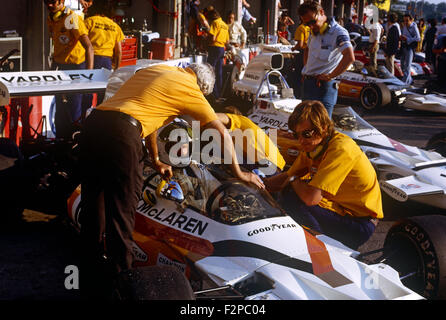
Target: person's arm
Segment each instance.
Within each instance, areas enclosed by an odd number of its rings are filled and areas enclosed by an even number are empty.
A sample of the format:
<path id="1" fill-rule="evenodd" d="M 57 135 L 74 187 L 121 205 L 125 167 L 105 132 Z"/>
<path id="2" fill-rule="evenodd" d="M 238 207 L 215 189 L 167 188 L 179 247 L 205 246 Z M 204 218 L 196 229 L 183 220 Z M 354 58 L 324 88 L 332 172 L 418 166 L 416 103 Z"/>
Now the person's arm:
<path id="1" fill-rule="evenodd" d="M 308 48 L 307 46 L 304 50 L 303 64 L 306 65 L 308 58 Z"/>
<path id="2" fill-rule="evenodd" d="M 355 60 L 354 54 L 352 46 L 349 46 L 342 51 L 342 55 L 343 55 L 342 59 L 336 68 L 329 74 L 323 74 L 318 76 L 318 79 L 322 81 L 329 81 L 335 78 L 347 70 L 348 68 Z"/>
<path id="3" fill-rule="evenodd" d="M 80 36 L 79 40 L 84 48 L 85 50 L 86 69 L 93 69 L 94 55 L 94 50 L 90 40 L 87 35 L 83 35 L 81 36 Z"/>
<path id="4" fill-rule="evenodd" d="M 313 206 L 318 204 L 322 199 L 322 190 L 319 189 L 311 186 L 297 178 L 295 178 L 290 184 L 293 189 L 295 192 L 304 203 L 308 206 Z"/>
<path id="5" fill-rule="evenodd" d="M 118 69 L 121 63 L 122 55 L 122 50 L 121 41 L 116 41 L 113 52 L 113 69 Z"/>
<path id="6" fill-rule="evenodd" d="M 165 179 L 170 179 L 173 175 L 172 169 L 170 165 L 165 164 L 159 160 L 158 154 L 157 135 L 157 131 L 154 131 L 154 132 L 145 138 L 145 145 L 149 152 L 149 156 L 151 157 L 151 160 L 155 170 L 161 174 Z"/>
<path id="7" fill-rule="evenodd" d="M 231 159 L 231 168 L 234 175 L 238 178 L 243 181 L 248 182 L 255 184 L 258 188 L 265 188 L 264 184 L 259 176 L 251 172 L 243 172 L 240 168 L 237 158 L 233 142 L 231 137 L 228 131 L 220 120 L 217 119 L 210 122 L 204 128 L 212 128 L 216 129 L 219 133 L 223 140 L 223 155 L 230 155 Z"/>

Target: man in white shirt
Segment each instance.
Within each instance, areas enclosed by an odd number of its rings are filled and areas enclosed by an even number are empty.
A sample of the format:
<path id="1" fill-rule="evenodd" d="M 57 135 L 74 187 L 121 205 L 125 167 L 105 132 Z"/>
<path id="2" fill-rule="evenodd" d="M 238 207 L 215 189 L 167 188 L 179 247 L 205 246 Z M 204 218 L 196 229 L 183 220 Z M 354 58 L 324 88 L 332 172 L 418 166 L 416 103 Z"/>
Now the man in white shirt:
<path id="1" fill-rule="evenodd" d="M 383 31 L 381 26 L 377 20 L 376 22 L 372 20 L 372 25 L 370 29 L 369 44 L 369 51 L 370 55 L 369 70 L 373 76 L 377 76 L 377 53 L 379 49 L 379 41 Z"/>
<path id="2" fill-rule="evenodd" d="M 437 28 L 436 37 L 437 37 L 442 34 L 446 34 L 446 18 L 445 16 L 442 20 L 442 23 L 439 27 L 437 24 Z"/>
<path id="3" fill-rule="evenodd" d="M 235 20 L 235 13 L 231 11 L 228 15 L 227 22 L 229 29 L 229 43 L 234 46 L 242 48 L 244 48 L 246 42 L 247 36 L 247 32 L 239 22 Z"/>

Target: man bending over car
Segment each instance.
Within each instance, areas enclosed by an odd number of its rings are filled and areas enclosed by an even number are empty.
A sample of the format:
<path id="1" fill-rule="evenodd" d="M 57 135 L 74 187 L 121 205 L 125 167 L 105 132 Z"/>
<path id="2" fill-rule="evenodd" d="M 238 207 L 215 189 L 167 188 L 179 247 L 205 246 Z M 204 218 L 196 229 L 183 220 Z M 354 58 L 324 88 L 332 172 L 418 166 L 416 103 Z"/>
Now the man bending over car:
<path id="1" fill-rule="evenodd" d="M 229 135 L 204 96 L 212 92 L 215 81 L 215 77 L 212 67 L 207 64 L 193 64 L 185 69 L 163 65 L 149 67 L 138 71 L 117 91 L 115 95 L 94 109 L 86 119 L 83 128 L 80 145 L 81 149 L 80 161 L 81 169 L 82 200 L 81 229 L 82 252 L 81 269 L 81 289 L 87 298 L 112 298 L 113 282 L 117 274 L 132 267 L 133 260 L 132 245 L 133 240 L 132 235 L 137 204 L 142 189 L 144 150 L 142 139 L 146 137 L 146 144 L 156 170 L 169 179 L 172 175 L 171 167 L 161 162 L 158 156 L 157 137 L 157 130 L 180 115 L 188 115 L 199 121 L 201 126 L 215 128 L 224 139 L 224 151 L 231 156 L 232 162 L 231 166 L 234 176 L 243 181 L 252 182 L 263 189 L 263 182 L 256 174 L 241 171 Z"/>
<path id="2" fill-rule="evenodd" d="M 352 249 L 356 249 L 368 240 L 373 233 L 377 224 L 377 219 L 383 219 L 381 194 L 375 171 L 365 154 L 361 150 L 351 138 L 334 130 L 334 125 L 322 103 L 314 100 L 307 100 L 298 105 L 288 120 L 288 124 L 299 144 L 299 155 L 288 171 L 264 180 L 267 189 L 271 192 L 280 191 L 279 200 L 282 206 L 298 223 L 338 240 Z"/>

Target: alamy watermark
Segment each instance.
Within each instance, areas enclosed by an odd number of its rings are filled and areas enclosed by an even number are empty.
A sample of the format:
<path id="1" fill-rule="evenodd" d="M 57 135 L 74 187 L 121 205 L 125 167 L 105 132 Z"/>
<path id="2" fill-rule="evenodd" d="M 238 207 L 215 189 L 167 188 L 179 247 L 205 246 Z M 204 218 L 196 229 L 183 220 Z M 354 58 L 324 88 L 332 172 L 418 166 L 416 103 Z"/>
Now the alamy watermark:
<path id="1" fill-rule="evenodd" d="M 221 135 L 217 129 L 209 128 L 201 130 L 199 121 L 192 121 L 192 142 L 191 144 L 185 129 L 175 129 L 170 132 L 168 139 L 173 144 L 169 151 L 169 161 L 175 165 L 187 165 L 191 159 L 203 164 L 232 164 L 231 152 L 227 149 L 232 147 L 232 143 L 236 154 L 238 164 L 259 164 L 262 168 L 262 172 L 267 175 L 274 174 L 277 168 L 275 164 L 278 162 L 277 129 L 270 129 L 267 135 L 260 127 L 258 130 L 248 129 L 244 130 L 238 129 L 231 131 L 222 139 Z M 187 143 L 191 149 L 188 156 L 182 151 Z"/>

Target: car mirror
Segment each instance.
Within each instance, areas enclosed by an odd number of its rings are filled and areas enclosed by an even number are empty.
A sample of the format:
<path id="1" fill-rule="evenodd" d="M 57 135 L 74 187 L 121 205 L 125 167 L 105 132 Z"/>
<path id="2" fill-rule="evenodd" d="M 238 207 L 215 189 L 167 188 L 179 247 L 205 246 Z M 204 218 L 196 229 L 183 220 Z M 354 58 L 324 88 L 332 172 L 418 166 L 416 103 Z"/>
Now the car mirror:
<path id="1" fill-rule="evenodd" d="M 184 200 L 184 196 L 183 191 L 181 187 L 177 181 L 173 180 L 167 181 L 163 179 L 158 186 L 156 191 L 158 196 L 165 198 L 165 199 L 174 201 L 178 203 L 182 203 Z"/>

